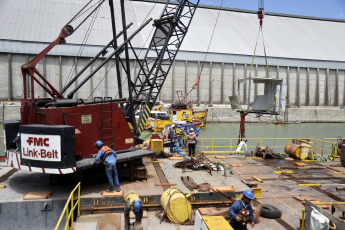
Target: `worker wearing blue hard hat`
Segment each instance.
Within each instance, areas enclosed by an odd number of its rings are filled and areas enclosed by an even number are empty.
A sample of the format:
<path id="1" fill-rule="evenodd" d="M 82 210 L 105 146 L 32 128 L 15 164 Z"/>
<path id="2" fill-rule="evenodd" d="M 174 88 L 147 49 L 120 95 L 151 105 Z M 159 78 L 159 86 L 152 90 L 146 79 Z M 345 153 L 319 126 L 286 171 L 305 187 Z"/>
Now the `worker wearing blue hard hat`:
<path id="1" fill-rule="evenodd" d="M 143 214 L 143 207 L 142 202 L 139 196 L 136 192 L 132 191 L 131 191 L 127 193 L 126 194 L 124 197 L 125 206 L 124 210 L 125 224 L 125 228 L 126 230 L 130 229 L 130 219 L 129 214 L 131 210 L 133 211 L 135 215 L 135 219 L 136 219 L 134 224 L 138 227 L 139 229 L 138 224 L 140 227 Z"/>
<path id="2" fill-rule="evenodd" d="M 94 161 L 91 161 L 91 164 L 95 164 L 99 162 L 100 160 L 105 166 L 105 170 L 108 178 L 109 184 L 109 189 L 106 190 L 106 192 L 114 192 L 114 181 L 115 183 L 116 191 L 119 192 L 121 191 L 120 186 L 119 180 L 118 179 L 118 175 L 116 167 L 116 159 L 117 153 L 112 149 L 107 146 L 104 146 L 102 141 L 99 140 L 95 142 L 96 149 L 97 148 L 98 149 L 98 153 Z"/>
<path id="3" fill-rule="evenodd" d="M 233 203 L 229 210 L 230 220 L 230 224 L 233 228 L 235 230 L 247 230 L 247 225 L 249 222 L 253 228 L 254 226 L 254 218 L 253 211 L 251 203 L 251 200 L 254 200 L 254 196 L 252 190 L 244 190 L 242 199 L 237 201 Z"/>

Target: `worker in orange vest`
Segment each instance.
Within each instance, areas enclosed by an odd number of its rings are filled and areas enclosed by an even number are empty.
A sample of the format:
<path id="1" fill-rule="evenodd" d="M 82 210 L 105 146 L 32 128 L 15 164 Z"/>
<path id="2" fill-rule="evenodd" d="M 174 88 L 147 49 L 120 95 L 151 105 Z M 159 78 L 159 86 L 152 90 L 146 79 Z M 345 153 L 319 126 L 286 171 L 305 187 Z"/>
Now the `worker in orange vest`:
<path id="1" fill-rule="evenodd" d="M 194 132 L 194 130 L 195 129 L 191 128 L 187 138 L 188 145 L 189 157 L 194 157 L 195 153 L 195 149 L 197 142 L 197 138 Z"/>
<path id="2" fill-rule="evenodd" d="M 117 156 L 116 152 L 107 146 L 103 146 L 103 142 L 99 140 L 95 143 L 96 148 L 98 149 L 98 153 L 95 159 L 90 163 L 93 164 L 97 163 L 100 161 L 105 164 L 105 169 L 108 179 L 110 186 L 108 190 L 105 191 L 108 192 L 114 192 L 114 182 L 115 180 L 116 191 L 119 192 L 121 191 L 119 182 L 118 177 L 118 175 L 116 167 L 116 156 Z"/>

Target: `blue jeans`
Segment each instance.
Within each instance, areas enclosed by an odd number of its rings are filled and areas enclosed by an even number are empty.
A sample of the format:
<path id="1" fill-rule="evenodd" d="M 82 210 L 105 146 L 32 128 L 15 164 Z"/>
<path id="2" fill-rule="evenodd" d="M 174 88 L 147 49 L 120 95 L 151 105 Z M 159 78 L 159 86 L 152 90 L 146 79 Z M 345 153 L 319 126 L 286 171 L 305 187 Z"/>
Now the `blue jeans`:
<path id="1" fill-rule="evenodd" d="M 105 170 L 107 175 L 110 186 L 109 189 L 110 191 L 114 191 L 114 182 L 115 180 L 115 184 L 116 188 L 120 189 L 120 184 L 118 179 L 118 175 L 116 167 L 116 165 L 112 166 L 105 166 Z"/>
<path id="2" fill-rule="evenodd" d="M 178 141 L 179 147 L 184 148 L 184 141 L 183 137 L 179 137 L 181 138 L 178 138 Z"/>
<path id="3" fill-rule="evenodd" d="M 176 140 L 175 139 L 171 139 L 170 149 L 170 153 L 174 152 L 173 151 L 174 145 L 175 147 L 175 142 Z"/>

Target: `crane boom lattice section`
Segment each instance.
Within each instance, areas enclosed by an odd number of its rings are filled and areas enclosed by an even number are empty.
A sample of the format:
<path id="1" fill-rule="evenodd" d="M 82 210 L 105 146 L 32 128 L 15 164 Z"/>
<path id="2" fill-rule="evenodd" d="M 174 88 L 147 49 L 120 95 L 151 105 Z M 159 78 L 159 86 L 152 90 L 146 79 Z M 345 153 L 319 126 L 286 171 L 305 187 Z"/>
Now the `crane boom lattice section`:
<path id="1" fill-rule="evenodd" d="M 168 2 L 160 18 L 160 19 L 154 21 L 154 25 L 156 29 L 148 49 L 143 60 L 140 65 L 141 68 L 135 80 L 133 87 L 133 96 L 137 101 L 141 101 L 142 110 L 139 117 L 137 134 L 141 133 L 147 120 L 149 114 L 156 101 L 165 81 L 179 49 L 186 34 L 199 2 L 193 3 L 187 0 L 180 0 L 178 5 Z"/>

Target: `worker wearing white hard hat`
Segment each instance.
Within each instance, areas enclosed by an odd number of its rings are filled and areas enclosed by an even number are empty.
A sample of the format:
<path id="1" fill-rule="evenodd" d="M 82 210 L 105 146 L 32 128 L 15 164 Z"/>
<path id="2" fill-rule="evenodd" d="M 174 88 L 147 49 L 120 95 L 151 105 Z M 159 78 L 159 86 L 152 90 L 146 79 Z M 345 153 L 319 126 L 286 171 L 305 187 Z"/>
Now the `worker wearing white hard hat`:
<path id="1" fill-rule="evenodd" d="M 188 148 L 189 153 L 189 157 L 194 157 L 195 153 L 195 149 L 197 142 L 197 138 L 194 132 L 194 129 L 192 128 L 188 131 L 190 131 L 187 138 Z"/>

